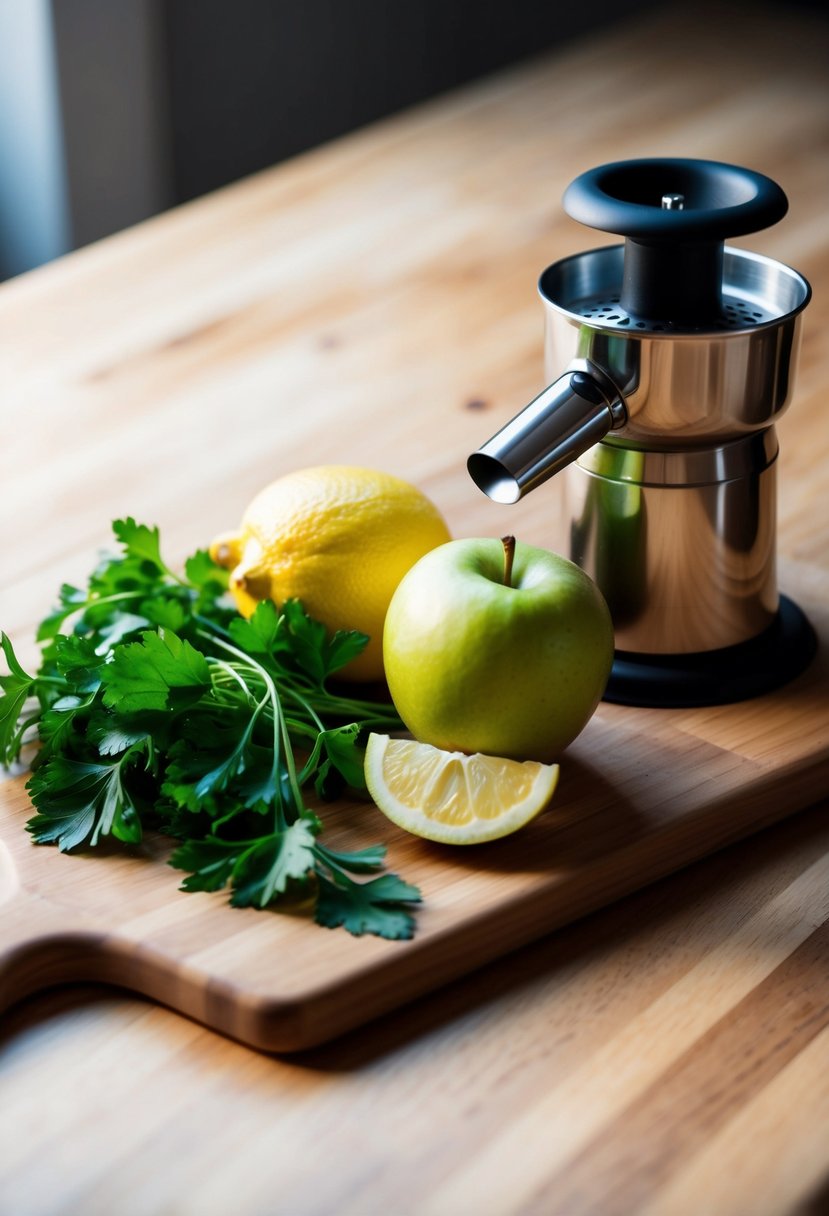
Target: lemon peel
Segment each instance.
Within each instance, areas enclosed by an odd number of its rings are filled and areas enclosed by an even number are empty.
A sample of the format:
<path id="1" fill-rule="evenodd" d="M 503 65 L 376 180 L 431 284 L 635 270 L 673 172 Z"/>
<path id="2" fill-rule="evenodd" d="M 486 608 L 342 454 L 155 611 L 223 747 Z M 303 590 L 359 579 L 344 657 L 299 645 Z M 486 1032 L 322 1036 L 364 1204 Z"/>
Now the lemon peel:
<path id="1" fill-rule="evenodd" d="M 300 599 L 307 613 L 333 631 L 355 629 L 370 636 L 366 650 L 338 674 L 358 682 L 383 679 L 382 639 L 385 616 L 394 591 L 405 573 L 427 552 L 450 539 L 449 529 L 437 508 L 418 488 L 391 474 L 358 466 L 320 465 L 295 471 L 273 481 L 254 497 L 245 512 L 239 530 L 220 533 L 210 547 L 210 555 L 216 563 L 232 571 L 228 587 L 241 613 L 249 618 L 259 601 L 270 598 L 279 606 L 290 598 Z"/>

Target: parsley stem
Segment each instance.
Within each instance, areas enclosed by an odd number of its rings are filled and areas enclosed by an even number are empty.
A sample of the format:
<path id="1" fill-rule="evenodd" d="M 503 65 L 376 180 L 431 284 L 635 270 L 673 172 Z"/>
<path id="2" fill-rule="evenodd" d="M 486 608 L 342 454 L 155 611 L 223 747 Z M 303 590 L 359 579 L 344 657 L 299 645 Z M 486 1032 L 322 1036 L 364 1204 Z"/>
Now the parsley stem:
<path id="1" fill-rule="evenodd" d="M 289 697 L 293 702 L 305 709 L 309 716 L 314 722 L 317 728 L 320 732 L 325 730 L 325 724 L 316 712 L 309 700 L 294 689 L 283 689 L 283 693 Z"/>
<path id="2" fill-rule="evenodd" d="M 18 723 L 17 728 L 10 740 L 8 746 L 8 754 L 14 758 L 18 756 L 22 748 L 28 743 L 33 741 L 34 736 L 28 740 L 25 738 L 27 730 L 31 727 L 35 725 L 40 721 L 41 715 L 39 711 L 22 721 Z"/>
<path id="3" fill-rule="evenodd" d="M 228 672 L 241 686 L 245 694 L 254 704 L 254 710 L 246 725 L 237 748 L 241 752 L 251 740 L 256 722 L 267 704 L 269 699 L 268 694 L 258 700 L 248 684 L 232 665 L 220 659 L 210 658 L 208 662 L 212 668 L 218 667 Z"/>
<path id="4" fill-rule="evenodd" d="M 99 596 L 93 593 L 85 602 L 72 606 L 63 616 L 64 620 L 78 612 L 83 611 L 91 607 L 97 607 L 104 604 L 118 602 L 129 599 L 146 598 L 146 589 L 114 593 L 107 596 Z"/>
<path id="5" fill-rule="evenodd" d="M 331 694 L 326 694 L 322 697 L 308 696 L 307 701 L 309 708 L 313 707 L 321 710 L 329 715 L 346 721 L 357 720 L 375 725 L 386 725 L 393 729 L 404 730 L 402 721 L 393 706 L 377 702 L 365 701 L 339 697 Z"/>
<path id="6" fill-rule="evenodd" d="M 331 712 L 346 717 L 369 717 L 379 715 L 385 718 L 389 716 L 398 717 L 392 706 L 381 702 L 345 697 L 331 693 L 325 693 L 325 703 Z"/>
<path id="7" fill-rule="evenodd" d="M 278 718 L 280 732 L 282 736 L 289 782 L 294 801 L 294 807 L 297 818 L 301 813 L 303 808 L 303 799 L 298 780 L 294 761 L 292 748 L 286 721 L 282 711 L 279 697 L 275 685 L 271 681 L 271 686 L 276 714 Z"/>
<path id="8" fill-rule="evenodd" d="M 220 659 L 209 660 L 211 666 L 214 670 L 217 668 L 221 671 L 226 673 L 231 679 L 239 684 L 245 693 L 251 700 L 256 701 L 256 698 L 249 686 L 241 675 L 232 664 Z"/>
<path id="9" fill-rule="evenodd" d="M 194 612 L 192 619 L 198 624 L 211 631 L 211 633 L 215 634 L 229 640 L 230 636 L 229 632 L 222 626 L 206 617 Z M 199 630 L 202 636 L 208 636 L 201 630 Z"/>
<path id="10" fill-rule="evenodd" d="M 303 801 L 297 778 L 292 749 L 279 695 L 275 683 L 267 669 L 252 657 L 221 638 L 210 635 L 199 629 L 200 636 L 209 637 L 213 644 L 233 655 L 247 668 L 255 671 L 258 677 L 263 681 L 273 708 L 273 727 L 274 735 L 272 776 L 275 788 L 278 789 L 280 747 L 284 747 L 285 757 L 285 765 L 297 816 L 302 811 Z M 277 796 L 276 803 L 278 812 L 280 800 Z M 262 705 L 257 706 L 256 717 Z"/>

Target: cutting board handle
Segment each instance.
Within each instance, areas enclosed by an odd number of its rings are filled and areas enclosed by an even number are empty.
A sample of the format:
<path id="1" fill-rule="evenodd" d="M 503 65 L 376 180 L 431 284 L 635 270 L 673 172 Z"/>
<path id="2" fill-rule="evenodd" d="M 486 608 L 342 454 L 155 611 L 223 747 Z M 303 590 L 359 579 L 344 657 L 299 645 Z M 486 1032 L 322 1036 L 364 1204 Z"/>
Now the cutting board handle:
<path id="1" fill-rule="evenodd" d="M 0 886 L 0 1015 L 12 1004 L 37 991 L 76 977 L 79 952 L 88 954 L 93 943 L 88 933 L 75 931 L 65 911 L 18 888 L 9 890 L 7 867 L 3 865 L 3 851 L 0 847 L 0 882 L 5 882 L 5 886 Z"/>
<path id="2" fill-rule="evenodd" d="M 100 936 L 90 931 L 77 914 L 23 888 L 9 850 L 0 839 L 0 1015 L 13 1004 L 38 991 L 68 981 L 84 978 L 94 971 L 95 959 L 100 953 Z"/>
<path id="3" fill-rule="evenodd" d="M 258 1028 L 261 1020 L 257 1000 L 249 1001 L 235 984 L 216 982 L 200 968 L 121 934 L 102 916 L 63 906 L 25 888 L 9 849 L 0 838 L 0 1017 L 14 1004 L 42 990 L 66 983 L 91 983 L 115 985 L 166 1004 L 221 1031 L 256 1045 L 267 1044 Z M 295 1017 L 293 1002 L 270 1002 L 267 1016 L 271 1021 Z"/>

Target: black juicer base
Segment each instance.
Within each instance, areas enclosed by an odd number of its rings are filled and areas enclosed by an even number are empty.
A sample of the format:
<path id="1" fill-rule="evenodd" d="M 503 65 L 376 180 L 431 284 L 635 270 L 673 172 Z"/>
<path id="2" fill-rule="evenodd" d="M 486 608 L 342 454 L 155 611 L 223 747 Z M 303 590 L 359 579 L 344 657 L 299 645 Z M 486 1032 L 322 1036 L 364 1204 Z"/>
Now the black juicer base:
<path id="1" fill-rule="evenodd" d="M 762 634 L 746 642 L 713 651 L 692 654 L 648 655 L 617 651 L 603 700 L 613 703 L 641 707 L 670 708 L 689 708 L 734 703 L 761 695 L 782 686 L 803 672 L 817 652 L 817 636 L 802 610 L 787 597 L 781 595 L 777 617 Z"/>

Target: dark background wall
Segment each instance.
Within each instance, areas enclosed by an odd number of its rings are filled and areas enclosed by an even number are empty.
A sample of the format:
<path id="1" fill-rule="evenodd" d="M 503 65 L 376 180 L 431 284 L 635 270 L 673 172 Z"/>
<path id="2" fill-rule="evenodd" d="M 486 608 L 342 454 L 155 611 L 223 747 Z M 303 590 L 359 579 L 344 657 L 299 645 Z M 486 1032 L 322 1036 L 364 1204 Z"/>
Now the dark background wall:
<path id="1" fill-rule="evenodd" d="M 12 275 L 385 116 L 498 69 L 641 16 L 649 9 L 674 0 L 180 0 L 0 0 L 0 277 Z M 739 8 L 706 8 L 712 38 L 738 37 L 741 22 L 752 19 L 753 5 L 745 0 Z M 767 7 L 827 9 L 825 0 L 758 0 Z"/>
<path id="2" fill-rule="evenodd" d="M 164 39 L 167 50 L 173 170 L 177 201 L 187 199 L 502 66 L 623 20 L 652 5 L 650 0 L 463 0 L 177 0 L 164 6 Z"/>

